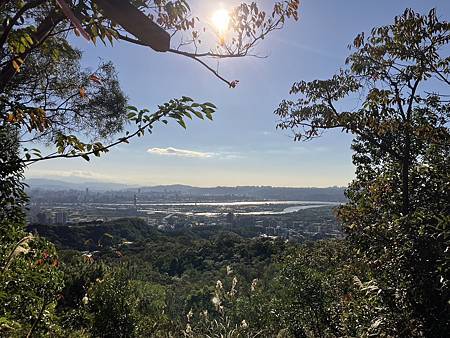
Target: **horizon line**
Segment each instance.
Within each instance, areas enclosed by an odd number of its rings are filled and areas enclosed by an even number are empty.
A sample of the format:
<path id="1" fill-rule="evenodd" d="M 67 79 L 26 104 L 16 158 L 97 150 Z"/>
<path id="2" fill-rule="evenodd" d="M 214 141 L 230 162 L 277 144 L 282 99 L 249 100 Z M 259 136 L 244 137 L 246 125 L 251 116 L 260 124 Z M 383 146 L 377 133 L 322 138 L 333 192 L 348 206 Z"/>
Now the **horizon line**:
<path id="1" fill-rule="evenodd" d="M 105 181 L 74 176 L 79 179 L 84 181 L 77 182 L 73 182 L 62 179 L 58 178 L 39 177 L 28 177 L 23 180 L 26 181 L 32 179 L 37 179 L 48 180 L 57 182 L 61 182 L 72 185 L 83 184 L 95 183 L 100 184 L 105 184 L 122 185 L 126 187 L 133 188 L 151 188 L 169 186 L 181 186 L 197 188 L 202 188 L 206 189 L 211 188 L 232 188 L 253 187 L 257 187 L 262 188 L 266 187 L 271 188 L 289 188 L 306 189 L 313 188 L 318 189 L 341 188 L 347 188 L 347 186 L 334 185 L 324 186 L 282 186 L 262 184 L 248 185 L 219 185 L 221 184 L 210 186 L 200 186 L 183 183 L 161 183 L 137 184 L 121 183 L 110 181 Z"/>

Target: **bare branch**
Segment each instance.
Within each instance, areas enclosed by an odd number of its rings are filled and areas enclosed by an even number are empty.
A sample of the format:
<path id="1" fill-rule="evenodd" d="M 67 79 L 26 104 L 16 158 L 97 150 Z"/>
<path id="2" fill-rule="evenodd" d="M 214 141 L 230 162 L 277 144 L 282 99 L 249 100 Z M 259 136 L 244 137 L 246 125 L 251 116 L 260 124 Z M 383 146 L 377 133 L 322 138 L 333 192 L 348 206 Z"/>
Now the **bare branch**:
<path id="1" fill-rule="evenodd" d="M 184 52 L 172 49 L 169 49 L 169 52 L 176 54 L 182 55 L 190 58 L 198 62 L 204 66 L 218 78 L 229 86 L 234 88 L 233 82 L 227 80 L 223 77 L 215 70 L 206 63 L 198 58 L 201 57 L 208 56 L 222 58 L 241 57 L 245 55 L 227 55 L 208 53 L 200 54 L 196 54 Z M 149 47 L 148 45 L 140 41 L 121 34 L 118 35 L 120 39 L 125 41 L 143 46 Z"/>

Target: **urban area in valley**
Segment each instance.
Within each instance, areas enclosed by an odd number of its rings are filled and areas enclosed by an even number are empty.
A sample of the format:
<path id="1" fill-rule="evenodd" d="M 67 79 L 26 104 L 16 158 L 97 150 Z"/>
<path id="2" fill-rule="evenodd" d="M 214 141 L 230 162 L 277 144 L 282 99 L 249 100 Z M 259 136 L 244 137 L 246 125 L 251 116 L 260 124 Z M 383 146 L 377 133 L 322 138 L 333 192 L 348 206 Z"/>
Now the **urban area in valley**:
<path id="1" fill-rule="evenodd" d="M 250 237 L 280 238 L 293 241 L 301 241 L 308 239 L 341 237 L 340 227 L 332 210 L 345 200 L 342 188 L 286 188 L 264 187 L 233 187 L 199 188 L 181 185 L 112 189 L 108 187 L 89 188 L 86 184 L 71 185 L 60 182 L 43 182 L 39 180 L 30 180 L 29 189 L 30 202 L 28 209 L 28 218 L 31 229 L 43 232 L 42 227 L 76 228 L 91 227 L 101 224 L 116 224 L 120 226 L 121 220 L 128 219 L 139 220 L 140 224 L 162 231 L 178 231 L 184 229 L 202 229 L 210 227 L 220 229 L 238 228 Z M 122 242 L 128 243 L 131 238 L 121 238 Z"/>

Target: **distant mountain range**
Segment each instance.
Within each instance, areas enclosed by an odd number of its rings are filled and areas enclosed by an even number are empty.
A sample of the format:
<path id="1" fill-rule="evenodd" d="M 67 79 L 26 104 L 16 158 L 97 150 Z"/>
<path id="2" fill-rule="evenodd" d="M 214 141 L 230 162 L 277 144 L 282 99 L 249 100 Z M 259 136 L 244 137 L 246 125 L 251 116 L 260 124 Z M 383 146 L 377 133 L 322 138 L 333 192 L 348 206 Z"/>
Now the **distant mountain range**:
<path id="1" fill-rule="evenodd" d="M 25 179 L 25 183 L 29 186 L 29 189 L 61 190 L 84 190 L 87 188 L 98 191 L 119 190 L 127 189 L 133 187 L 129 185 L 107 182 L 92 180 L 74 181 L 70 182 L 61 180 L 57 180 L 40 178 L 28 178 L 30 179 Z"/>
<path id="2" fill-rule="evenodd" d="M 303 188 L 285 187 L 260 186 L 214 187 L 196 187 L 178 184 L 172 185 L 161 185 L 145 187 L 140 187 L 114 183 L 94 181 L 89 181 L 77 183 L 56 180 L 31 178 L 24 181 L 29 185 L 29 189 L 54 190 L 84 190 L 88 188 L 93 191 L 109 191 L 113 190 L 118 191 L 139 192 L 143 194 L 173 195 L 175 194 L 185 196 L 225 196 L 242 197 L 255 199 L 321 201 L 345 201 L 344 192 L 345 188 L 339 187 L 316 188 L 312 187 Z"/>

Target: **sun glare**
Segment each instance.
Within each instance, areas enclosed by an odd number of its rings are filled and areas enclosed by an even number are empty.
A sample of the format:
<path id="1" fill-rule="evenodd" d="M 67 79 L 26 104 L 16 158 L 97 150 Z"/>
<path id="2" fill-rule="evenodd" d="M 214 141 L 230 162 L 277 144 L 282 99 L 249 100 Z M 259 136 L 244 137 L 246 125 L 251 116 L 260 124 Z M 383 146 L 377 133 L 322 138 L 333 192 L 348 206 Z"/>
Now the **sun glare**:
<path id="1" fill-rule="evenodd" d="M 216 29 L 218 30 L 219 34 L 224 34 L 228 29 L 229 28 L 230 16 L 229 12 L 225 9 L 219 9 L 213 14 L 212 18 L 212 22 Z"/>

